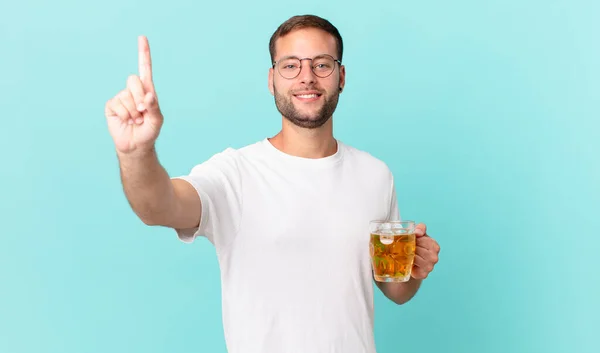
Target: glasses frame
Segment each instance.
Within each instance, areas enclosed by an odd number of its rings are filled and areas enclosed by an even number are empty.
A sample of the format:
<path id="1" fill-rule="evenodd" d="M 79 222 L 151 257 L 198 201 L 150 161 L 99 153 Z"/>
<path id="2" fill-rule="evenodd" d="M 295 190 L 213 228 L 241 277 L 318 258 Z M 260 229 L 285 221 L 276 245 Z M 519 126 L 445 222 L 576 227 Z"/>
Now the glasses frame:
<path id="1" fill-rule="evenodd" d="M 299 58 L 295 56 L 286 56 L 277 61 L 272 62 L 272 68 L 275 69 L 282 78 L 290 80 L 294 79 L 299 76 L 302 71 L 302 64 L 304 60 L 310 60 L 311 62 L 310 68 L 313 74 L 317 77 L 322 78 L 326 78 L 330 76 L 335 70 L 335 68 L 331 70 L 329 74 L 325 76 L 321 76 L 317 75 L 312 65 L 312 61 L 316 58 L 321 57 L 328 57 L 332 59 L 335 63 L 337 62 L 341 66 L 342 64 L 340 59 L 336 59 L 332 56 L 328 54 L 321 54 L 311 58 Z M 287 59 L 296 59 L 300 61 L 300 64 L 298 72 L 294 77 L 289 78 L 282 75 L 277 64 L 283 60 Z"/>

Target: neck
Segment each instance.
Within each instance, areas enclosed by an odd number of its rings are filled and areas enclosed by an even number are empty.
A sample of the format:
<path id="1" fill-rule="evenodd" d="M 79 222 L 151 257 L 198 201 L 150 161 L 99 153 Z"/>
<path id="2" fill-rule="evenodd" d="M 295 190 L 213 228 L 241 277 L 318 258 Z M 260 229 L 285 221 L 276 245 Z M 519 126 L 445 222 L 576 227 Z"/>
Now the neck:
<path id="1" fill-rule="evenodd" d="M 332 119 L 330 119 L 321 127 L 314 129 L 308 129 L 299 127 L 291 123 L 287 119 L 283 118 L 282 129 L 277 135 L 269 139 L 274 147 L 287 154 L 299 157 L 316 159 L 330 156 L 336 153 L 338 147 L 337 142 L 333 136 Z"/>

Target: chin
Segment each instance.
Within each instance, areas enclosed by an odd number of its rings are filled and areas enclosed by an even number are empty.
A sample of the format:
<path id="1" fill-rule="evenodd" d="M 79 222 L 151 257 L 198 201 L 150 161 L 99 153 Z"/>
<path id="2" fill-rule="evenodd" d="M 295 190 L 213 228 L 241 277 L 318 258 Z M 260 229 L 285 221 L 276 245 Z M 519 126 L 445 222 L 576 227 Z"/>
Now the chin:
<path id="1" fill-rule="evenodd" d="M 299 127 L 309 129 L 316 129 L 326 124 L 330 117 L 317 117 L 319 116 L 314 117 L 296 116 L 289 117 L 284 117 L 293 124 Z"/>
<path id="2" fill-rule="evenodd" d="M 287 97 L 281 95 L 275 90 L 274 99 L 275 97 L 275 103 L 278 110 L 286 120 L 299 127 L 303 128 L 312 129 L 319 128 L 329 121 L 337 105 L 337 96 L 331 97 L 331 99 L 321 96 L 318 102 L 316 101 L 308 103 L 306 102 L 301 104 L 294 101 L 296 99 L 287 99 Z"/>

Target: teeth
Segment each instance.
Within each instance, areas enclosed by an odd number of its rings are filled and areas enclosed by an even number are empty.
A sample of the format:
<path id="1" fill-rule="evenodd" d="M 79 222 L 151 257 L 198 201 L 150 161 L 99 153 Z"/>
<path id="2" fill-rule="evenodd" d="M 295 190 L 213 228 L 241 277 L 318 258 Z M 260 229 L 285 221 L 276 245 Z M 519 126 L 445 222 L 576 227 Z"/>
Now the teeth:
<path id="1" fill-rule="evenodd" d="M 308 95 L 299 95 L 296 97 L 305 98 L 313 98 L 317 97 L 317 94 L 310 94 Z"/>

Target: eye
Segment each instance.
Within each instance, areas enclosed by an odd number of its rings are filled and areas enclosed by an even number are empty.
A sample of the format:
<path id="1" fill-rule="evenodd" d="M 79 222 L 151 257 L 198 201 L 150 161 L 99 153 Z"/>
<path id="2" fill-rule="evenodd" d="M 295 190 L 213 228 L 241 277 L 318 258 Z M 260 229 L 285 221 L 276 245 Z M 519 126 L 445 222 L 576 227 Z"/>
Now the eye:
<path id="1" fill-rule="evenodd" d="M 318 57 L 314 59 L 313 65 L 314 69 L 321 71 L 327 71 L 332 69 L 333 67 L 333 62 L 330 58 L 324 57 Z"/>
<path id="2" fill-rule="evenodd" d="M 299 61 L 297 59 L 293 58 L 288 58 L 280 61 L 279 65 L 279 69 L 283 71 L 294 71 L 299 69 L 300 65 Z"/>

